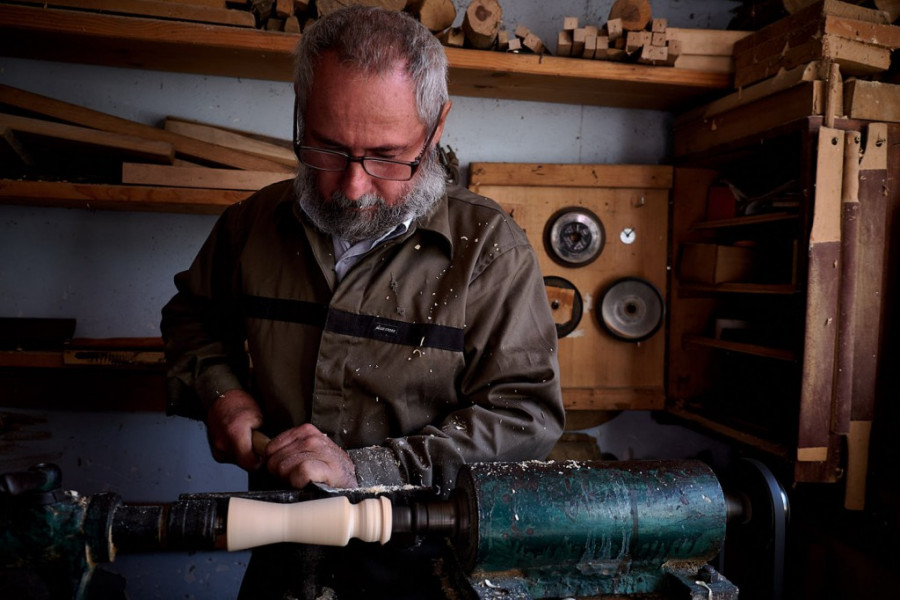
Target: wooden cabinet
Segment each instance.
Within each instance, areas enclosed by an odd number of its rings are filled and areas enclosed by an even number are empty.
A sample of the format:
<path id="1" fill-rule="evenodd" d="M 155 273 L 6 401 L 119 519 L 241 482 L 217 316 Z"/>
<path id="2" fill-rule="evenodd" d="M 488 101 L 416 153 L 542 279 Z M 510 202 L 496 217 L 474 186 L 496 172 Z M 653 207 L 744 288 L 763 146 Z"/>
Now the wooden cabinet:
<path id="1" fill-rule="evenodd" d="M 900 202 L 900 190 L 889 182 L 900 166 L 900 126 L 838 119 L 828 128 L 820 116 L 808 116 L 754 129 L 744 122 L 738 135 L 724 127 L 718 138 L 711 120 L 682 119 L 674 135 L 692 137 L 676 160 L 669 246 L 673 263 L 669 291 L 667 410 L 677 416 L 785 463 L 792 479 L 798 482 L 847 482 L 849 496 L 864 493 L 868 446 L 875 406 L 886 391 L 887 367 L 883 359 L 894 294 L 890 265 L 896 256 L 889 231 Z"/>

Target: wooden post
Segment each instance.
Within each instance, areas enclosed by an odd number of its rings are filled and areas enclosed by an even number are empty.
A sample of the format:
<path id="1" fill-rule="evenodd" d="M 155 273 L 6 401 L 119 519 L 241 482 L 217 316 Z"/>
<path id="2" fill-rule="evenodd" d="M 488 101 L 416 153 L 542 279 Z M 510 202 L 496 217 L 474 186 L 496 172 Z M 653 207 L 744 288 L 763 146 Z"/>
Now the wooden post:
<path id="1" fill-rule="evenodd" d="M 819 131 L 814 210 L 808 249 L 809 262 L 808 266 L 807 303 L 797 455 L 798 463 L 825 463 L 829 457 L 834 371 L 835 349 L 837 329 L 841 229 L 840 225 L 842 176 L 844 149 L 844 132 L 822 126 Z"/>

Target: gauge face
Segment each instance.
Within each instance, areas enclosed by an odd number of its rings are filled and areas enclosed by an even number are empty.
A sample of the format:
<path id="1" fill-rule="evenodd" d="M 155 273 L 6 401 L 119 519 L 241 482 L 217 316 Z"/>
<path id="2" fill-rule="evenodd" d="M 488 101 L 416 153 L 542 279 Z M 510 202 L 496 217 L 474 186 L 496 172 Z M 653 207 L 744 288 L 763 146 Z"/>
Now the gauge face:
<path id="1" fill-rule="evenodd" d="M 555 261 L 568 266 L 579 266 L 590 263 L 598 257 L 603 248 L 605 235 L 602 223 L 595 214 L 585 208 L 566 208 L 553 215 L 549 221 L 545 230 L 545 243 L 548 253 Z"/>

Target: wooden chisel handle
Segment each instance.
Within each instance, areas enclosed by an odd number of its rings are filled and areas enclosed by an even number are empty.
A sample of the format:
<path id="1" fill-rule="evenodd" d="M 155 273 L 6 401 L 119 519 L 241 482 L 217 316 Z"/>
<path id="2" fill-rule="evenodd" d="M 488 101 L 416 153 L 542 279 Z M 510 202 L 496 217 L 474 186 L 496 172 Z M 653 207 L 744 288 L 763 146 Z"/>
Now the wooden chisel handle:
<path id="1" fill-rule="evenodd" d="M 252 448 L 254 453 L 261 457 L 266 457 L 265 451 L 267 446 L 271 439 L 259 430 L 252 430 Z"/>

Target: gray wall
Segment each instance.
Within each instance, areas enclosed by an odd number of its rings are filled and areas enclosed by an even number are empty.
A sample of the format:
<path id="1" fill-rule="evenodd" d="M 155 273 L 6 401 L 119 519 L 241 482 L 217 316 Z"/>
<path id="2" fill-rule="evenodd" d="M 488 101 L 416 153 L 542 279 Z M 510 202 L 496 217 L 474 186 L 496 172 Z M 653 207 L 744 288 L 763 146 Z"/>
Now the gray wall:
<path id="1" fill-rule="evenodd" d="M 174 292 L 171 276 L 187 267 L 215 220 L 209 216 L 0 206 L 0 317 L 75 317 L 78 337 L 158 337 L 159 310 Z M 85 494 L 114 490 L 127 501 L 173 501 L 180 493 L 239 490 L 245 488 L 244 474 L 234 467 L 215 464 L 209 456 L 202 425 L 192 422 L 128 409 L 124 398 L 121 413 L 0 409 L 21 419 L 32 419 L 29 438 L 5 444 L 0 459 L 7 466 L 39 457 L 55 459 L 63 468 L 65 486 Z M 453 148 L 464 167 L 476 161 L 581 163 L 665 163 L 668 154 L 671 116 L 664 112 L 456 97 L 442 143 Z M 0 82 L 156 126 L 167 114 L 289 139 L 292 96 L 288 83 L 134 70 L 0 58 Z M 214 554 L 121 556 L 110 568 L 127 576 L 130 598 L 233 598 L 245 565 L 247 554 Z M 623 458 L 688 456 L 702 449 L 723 450 L 703 437 L 678 427 L 657 425 L 645 412 L 621 415 L 593 431 L 602 449 Z M 592 23 L 605 22 L 611 1 L 501 1 L 508 28 L 525 23 L 552 47 L 564 15 L 577 15 Z M 668 18 L 671 27 L 726 28 L 733 3 L 709 0 L 660 0 L 653 3 L 654 15 Z M 456 0 L 461 12 L 468 2 Z"/>

